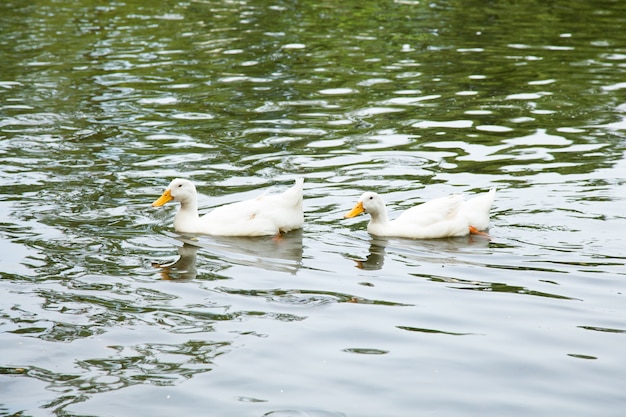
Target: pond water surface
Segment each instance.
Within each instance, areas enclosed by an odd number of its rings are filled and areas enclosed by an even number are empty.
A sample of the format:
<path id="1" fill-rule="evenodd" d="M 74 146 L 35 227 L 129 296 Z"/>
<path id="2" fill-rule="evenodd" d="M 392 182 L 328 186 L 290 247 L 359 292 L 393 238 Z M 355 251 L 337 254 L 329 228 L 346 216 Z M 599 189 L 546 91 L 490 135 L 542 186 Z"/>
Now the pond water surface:
<path id="1" fill-rule="evenodd" d="M 622 416 L 626 407 L 626 267 L 626 4 L 622 1 L 491 2 L 477 1 L 205 1 L 4 1 L 0 7 L 0 416 L 353 416 Z M 150 207 L 173 177 L 191 178 L 199 188 L 201 210 L 288 187 L 298 175 L 305 178 L 305 227 L 281 239 L 190 237 L 173 232 L 174 205 Z M 489 240 L 480 237 L 431 240 L 377 239 L 366 234 L 366 217 L 341 219 L 365 189 L 382 193 L 393 216 L 412 205 L 450 193 L 479 193 L 497 187 Z"/>

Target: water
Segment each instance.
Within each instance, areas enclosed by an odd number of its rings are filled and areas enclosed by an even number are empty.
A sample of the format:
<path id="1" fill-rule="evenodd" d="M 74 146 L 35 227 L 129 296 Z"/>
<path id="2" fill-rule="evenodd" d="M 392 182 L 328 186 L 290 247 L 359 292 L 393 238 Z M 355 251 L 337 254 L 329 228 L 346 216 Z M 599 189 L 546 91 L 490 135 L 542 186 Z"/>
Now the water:
<path id="1" fill-rule="evenodd" d="M 622 416 L 624 408 L 625 275 L 626 111 L 624 75 L 626 6 L 616 1 L 526 3 L 472 2 L 223 2 L 82 2 L 4 2 L 0 7 L 0 215 L 0 414 L 8 416 L 135 416 L 167 414 L 261 416 L 539 415 Z M 159 210 L 149 207 L 175 175 L 195 180 L 203 209 L 288 187 L 296 176 L 305 176 L 305 227 L 282 240 L 181 237 L 172 230 L 173 206 Z M 452 192 L 478 193 L 497 186 L 490 241 L 476 237 L 423 241 L 371 238 L 365 231 L 366 219 L 341 220 L 364 190 L 383 194 L 393 216 L 408 206 Z"/>

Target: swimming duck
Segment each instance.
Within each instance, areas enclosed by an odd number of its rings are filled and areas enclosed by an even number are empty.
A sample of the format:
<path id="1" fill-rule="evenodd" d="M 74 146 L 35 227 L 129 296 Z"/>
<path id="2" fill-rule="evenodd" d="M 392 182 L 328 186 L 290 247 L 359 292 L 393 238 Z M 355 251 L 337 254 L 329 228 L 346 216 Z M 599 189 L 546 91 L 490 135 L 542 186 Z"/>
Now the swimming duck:
<path id="1" fill-rule="evenodd" d="M 253 199 L 233 203 L 218 207 L 201 217 L 198 213 L 197 202 L 197 193 L 195 185 L 189 180 L 177 178 L 172 181 L 162 195 L 151 206 L 158 207 L 172 200 L 181 203 L 174 219 L 174 227 L 177 232 L 188 233 L 227 236 L 259 236 L 278 235 L 282 232 L 286 232 L 301 228 L 304 220 L 302 204 L 303 200 L 303 178 L 298 178 L 292 187 L 280 194 L 269 194 L 265 193 Z"/>
<path id="2" fill-rule="evenodd" d="M 400 237 L 418 239 L 428 239 L 461 236 L 472 234 L 488 235 L 483 231 L 489 227 L 489 212 L 495 197 L 495 188 L 486 193 L 465 201 L 463 194 L 456 194 L 431 200 L 408 209 L 393 220 L 388 219 L 385 203 L 380 195 L 374 192 L 364 192 L 352 210 L 344 215 L 344 218 L 351 218 L 363 213 L 369 213 L 371 218 L 366 230 L 372 235 L 386 237 Z"/>

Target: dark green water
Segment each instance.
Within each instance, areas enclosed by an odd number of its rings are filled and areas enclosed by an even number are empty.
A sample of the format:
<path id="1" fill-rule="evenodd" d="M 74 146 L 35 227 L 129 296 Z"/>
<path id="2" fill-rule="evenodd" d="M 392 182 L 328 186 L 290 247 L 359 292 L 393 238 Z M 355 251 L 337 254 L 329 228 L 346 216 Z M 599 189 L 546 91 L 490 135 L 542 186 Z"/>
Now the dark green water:
<path id="1" fill-rule="evenodd" d="M 166 414 L 260 416 L 399 416 L 403 415 L 488 416 L 621 416 L 625 408 L 623 350 L 626 334 L 625 206 L 626 196 L 626 3 L 618 1 L 496 2 L 461 1 L 297 2 L 263 1 L 103 2 L 11 1 L 0 4 L 0 371 L 0 416 L 150 416 Z M 202 210 L 286 187 L 298 176 L 305 177 L 305 228 L 279 242 L 269 239 L 183 238 L 172 231 L 173 207 L 157 210 L 149 206 L 176 175 L 192 179 L 198 185 Z M 402 208 L 453 192 L 480 192 L 498 187 L 489 240 L 472 238 L 425 241 L 371 239 L 365 231 L 366 219 L 341 220 L 365 189 L 383 194 L 393 216 Z M 179 260 L 167 269 L 152 266 Z"/>

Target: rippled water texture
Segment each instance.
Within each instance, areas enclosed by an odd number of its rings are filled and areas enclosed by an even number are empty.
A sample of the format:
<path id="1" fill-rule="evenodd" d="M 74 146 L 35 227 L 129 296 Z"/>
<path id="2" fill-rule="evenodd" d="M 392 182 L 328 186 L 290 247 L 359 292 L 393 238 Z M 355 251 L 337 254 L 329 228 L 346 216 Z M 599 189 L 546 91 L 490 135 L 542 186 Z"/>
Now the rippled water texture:
<path id="1" fill-rule="evenodd" d="M 491 2 L 475 1 L 194 1 L 8 1 L 0 4 L 0 416 L 153 416 L 158 415 L 273 416 L 622 416 L 626 407 L 624 349 L 626 342 L 626 216 L 626 4 L 622 1 Z M 172 228 L 174 204 L 157 210 L 149 206 L 176 175 L 193 179 L 199 189 L 201 210 L 288 187 L 298 175 L 305 178 L 305 228 L 280 240 L 179 236 Z M 367 218 L 341 219 L 365 189 L 383 194 L 393 217 L 408 206 L 453 192 L 480 193 L 497 186 L 489 240 L 479 237 L 421 241 L 371 238 L 365 230 Z"/>

